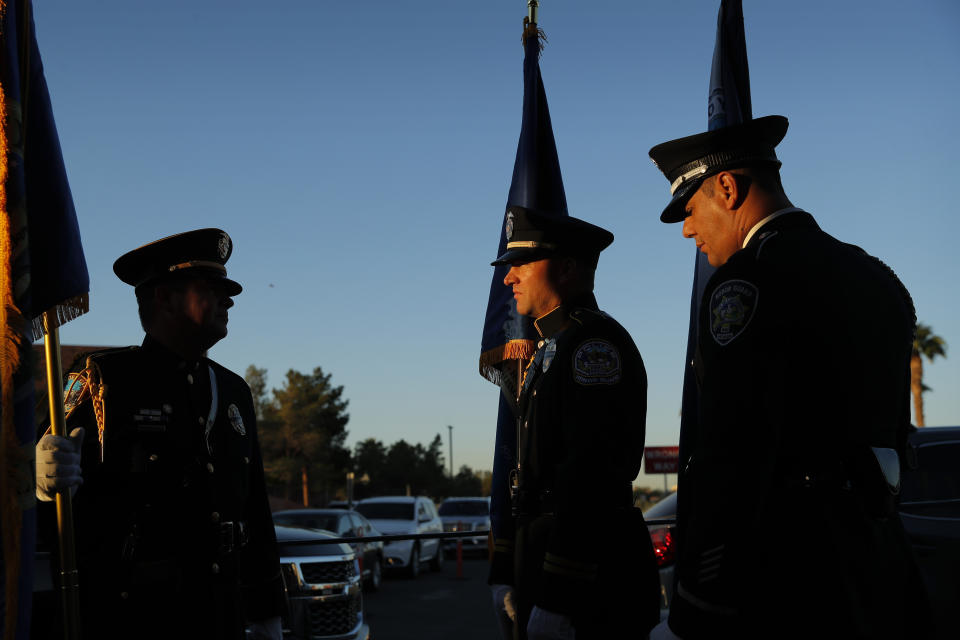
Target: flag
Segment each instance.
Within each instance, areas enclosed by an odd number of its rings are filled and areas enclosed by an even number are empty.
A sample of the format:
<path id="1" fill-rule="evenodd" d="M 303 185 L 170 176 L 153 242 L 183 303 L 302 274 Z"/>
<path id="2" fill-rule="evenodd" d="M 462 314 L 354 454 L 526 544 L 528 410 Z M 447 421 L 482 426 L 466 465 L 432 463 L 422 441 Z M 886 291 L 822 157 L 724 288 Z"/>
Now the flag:
<path id="1" fill-rule="evenodd" d="M 708 100 L 708 131 L 753 119 L 742 6 L 742 0 L 722 0 L 718 15 L 717 32 L 711 70 Z M 700 302 L 707 284 L 715 270 L 709 263 L 706 256 L 697 249 L 691 298 L 688 342 L 685 362 L 681 416 L 680 460 L 682 469 L 689 454 L 684 441 L 684 434 L 692 433 L 698 420 L 699 404 L 698 389 L 691 365 L 697 344 Z"/>
<path id="2" fill-rule="evenodd" d="M 502 283 L 510 265 L 501 265 L 494 268 L 481 343 L 480 374 L 501 387 L 491 491 L 491 525 L 495 536 L 510 524 L 509 474 L 517 463 L 517 437 L 514 411 L 520 370 L 534 353 L 534 338 L 536 334 L 531 319 L 518 314 L 511 288 Z M 535 23 L 525 20 L 524 39 L 524 90 L 521 132 L 506 207 L 519 206 L 556 215 L 568 215 L 558 156 L 539 64 L 544 35 Z M 492 259 L 506 252 L 506 208 L 500 226 L 500 237 L 497 251 Z"/>
<path id="3" fill-rule="evenodd" d="M 36 537 L 33 392 L 31 341 L 42 334 L 42 315 L 48 311 L 58 326 L 88 311 L 89 279 L 79 235 L 79 230 L 37 44 L 29 0 L 0 0 L 0 118 L 3 124 L 0 134 L 0 298 L 0 391 L 3 395 L 0 428 L 0 464 L 5 471 L 0 476 L 0 535 L 2 539 L 1 626 L 5 638 L 29 638 L 34 550 Z"/>

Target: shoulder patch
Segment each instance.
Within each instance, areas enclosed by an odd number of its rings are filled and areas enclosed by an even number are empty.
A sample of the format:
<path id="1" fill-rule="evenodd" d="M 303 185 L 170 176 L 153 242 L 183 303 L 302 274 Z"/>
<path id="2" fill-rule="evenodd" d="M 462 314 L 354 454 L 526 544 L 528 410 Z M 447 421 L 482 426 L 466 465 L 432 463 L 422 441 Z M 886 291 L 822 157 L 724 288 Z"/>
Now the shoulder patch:
<path id="1" fill-rule="evenodd" d="M 592 339 L 584 342 L 578 347 L 573 357 L 573 378 L 579 384 L 587 386 L 594 385 L 612 385 L 618 383 L 621 379 L 621 361 L 619 353 L 616 347 L 608 341 L 600 339 Z"/>
<path id="2" fill-rule="evenodd" d="M 757 307 L 759 293 L 756 286 L 744 280 L 735 279 L 726 281 L 717 286 L 711 297 L 710 304 L 710 331 L 713 338 L 719 345 L 724 346 L 740 335 L 746 328 L 753 316 Z"/>

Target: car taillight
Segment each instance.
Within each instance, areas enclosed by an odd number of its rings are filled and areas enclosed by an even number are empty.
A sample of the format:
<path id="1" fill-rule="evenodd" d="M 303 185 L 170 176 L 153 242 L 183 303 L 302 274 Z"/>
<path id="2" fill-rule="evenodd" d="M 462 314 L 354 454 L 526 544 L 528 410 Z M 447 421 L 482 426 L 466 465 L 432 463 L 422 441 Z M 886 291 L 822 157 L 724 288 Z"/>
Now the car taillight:
<path id="1" fill-rule="evenodd" d="M 662 568 L 673 564 L 675 557 L 675 542 L 673 532 L 673 527 L 667 526 L 651 528 L 650 535 L 653 544 L 653 548 L 658 568 Z"/>

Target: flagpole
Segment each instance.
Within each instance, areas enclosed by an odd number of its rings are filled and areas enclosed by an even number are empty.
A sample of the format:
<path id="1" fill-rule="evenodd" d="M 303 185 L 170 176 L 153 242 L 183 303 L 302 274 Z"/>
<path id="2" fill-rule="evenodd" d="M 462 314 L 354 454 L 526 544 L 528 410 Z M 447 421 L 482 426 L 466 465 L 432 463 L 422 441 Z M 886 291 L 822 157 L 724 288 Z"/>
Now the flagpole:
<path id="1" fill-rule="evenodd" d="M 59 491 L 55 494 L 61 570 L 60 574 L 62 603 L 64 618 L 64 636 L 66 640 L 76 640 L 80 635 L 79 579 L 76 563 L 74 540 L 72 500 L 71 493 L 67 491 Z M 61 350 L 56 316 L 54 312 L 48 311 L 43 313 L 43 321 L 45 330 L 44 341 L 46 360 L 46 370 L 52 435 L 66 437 L 65 417 L 62 375 Z"/>

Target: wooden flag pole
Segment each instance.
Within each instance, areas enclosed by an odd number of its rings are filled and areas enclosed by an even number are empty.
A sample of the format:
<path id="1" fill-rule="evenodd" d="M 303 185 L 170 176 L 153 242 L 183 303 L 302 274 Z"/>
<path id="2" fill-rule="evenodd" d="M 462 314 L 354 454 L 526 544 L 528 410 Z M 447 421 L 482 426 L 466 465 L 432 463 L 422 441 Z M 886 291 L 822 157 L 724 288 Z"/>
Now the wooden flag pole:
<path id="1" fill-rule="evenodd" d="M 61 569 L 60 573 L 62 602 L 64 618 L 64 637 L 68 640 L 75 640 L 80 637 L 79 576 L 77 571 L 74 538 L 73 515 L 71 494 L 68 489 L 55 494 Z M 44 338 L 47 382 L 52 435 L 68 437 L 66 432 L 62 372 L 61 351 L 58 326 L 55 312 L 47 311 L 43 315 L 45 333 Z"/>

